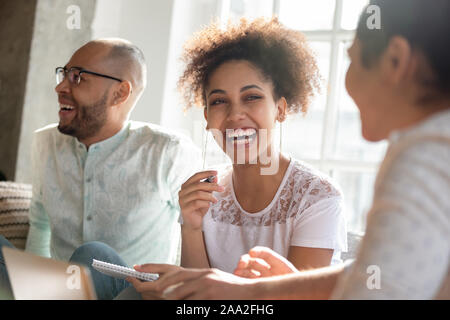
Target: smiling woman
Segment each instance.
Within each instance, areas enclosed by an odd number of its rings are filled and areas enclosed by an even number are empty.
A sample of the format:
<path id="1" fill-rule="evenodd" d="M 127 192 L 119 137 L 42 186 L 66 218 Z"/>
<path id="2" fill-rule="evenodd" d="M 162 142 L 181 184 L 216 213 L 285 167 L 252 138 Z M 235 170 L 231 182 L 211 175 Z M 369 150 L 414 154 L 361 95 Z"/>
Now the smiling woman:
<path id="1" fill-rule="evenodd" d="M 306 269 L 324 266 L 340 261 L 340 252 L 346 249 L 346 224 L 341 205 L 342 197 L 338 187 L 328 178 L 306 164 L 281 153 L 274 140 L 275 123 L 282 123 L 289 114 L 306 113 L 312 96 L 318 87 L 319 77 L 316 62 L 301 32 L 285 28 L 276 18 L 269 20 L 261 18 L 252 21 L 242 20 L 236 24 L 229 24 L 225 30 L 216 24 L 212 24 L 193 36 L 185 47 L 184 59 L 187 68 L 179 81 L 179 87 L 185 99 L 187 108 L 195 104 L 202 106 L 207 124 L 207 130 L 212 131 L 215 140 L 233 164 L 222 172 L 210 171 L 198 173 L 185 182 L 179 194 L 183 222 L 182 233 L 182 265 L 186 267 L 214 267 L 231 272 L 237 267 L 241 255 L 256 245 L 269 247 L 290 260 L 297 269 Z M 212 183 L 204 183 L 203 179 L 213 174 L 217 176 Z M 267 276 L 259 274 L 239 274 L 246 277 Z"/>

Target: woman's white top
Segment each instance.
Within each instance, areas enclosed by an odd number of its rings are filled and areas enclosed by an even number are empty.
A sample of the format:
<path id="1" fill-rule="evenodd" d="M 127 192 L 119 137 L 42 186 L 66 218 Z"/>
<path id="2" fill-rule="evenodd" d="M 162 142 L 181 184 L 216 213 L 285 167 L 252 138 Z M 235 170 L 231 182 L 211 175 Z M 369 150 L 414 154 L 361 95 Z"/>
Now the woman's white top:
<path id="1" fill-rule="evenodd" d="M 406 130 L 395 132 L 390 137 L 390 146 L 376 178 L 373 205 L 369 213 L 365 237 L 360 245 L 359 252 L 355 261 L 339 280 L 333 295 L 334 299 L 424 299 L 443 298 L 450 299 L 450 279 L 449 272 L 450 250 L 450 109 L 431 116 L 417 125 Z"/>
<path id="2" fill-rule="evenodd" d="M 237 200 L 234 191 L 231 167 L 223 172 L 219 172 L 219 184 L 225 186 L 225 191 L 221 193 L 214 192 L 214 196 L 218 199 L 218 203 L 212 205 L 203 220 L 203 229 L 206 249 L 211 267 L 217 268 L 229 272 L 233 272 L 241 256 L 257 245 L 269 247 L 283 256 L 287 257 L 290 246 L 334 249 L 332 263 L 340 263 L 340 251 L 347 251 L 346 222 L 342 207 L 343 203 L 341 192 L 332 180 L 316 170 L 297 160 L 292 159 L 275 196 L 267 207 L 257 213 L 250 213 L 244 210 Z"/>

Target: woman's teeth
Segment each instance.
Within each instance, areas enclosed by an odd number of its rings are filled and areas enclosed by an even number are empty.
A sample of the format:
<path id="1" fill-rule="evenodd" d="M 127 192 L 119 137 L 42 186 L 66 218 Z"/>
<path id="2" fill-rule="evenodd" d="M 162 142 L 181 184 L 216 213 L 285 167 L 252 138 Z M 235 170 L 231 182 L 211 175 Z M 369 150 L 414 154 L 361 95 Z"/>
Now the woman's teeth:
<path id="1" fill-rule="evenodd" d="M 253 140 L 256 136 L 256 129 L 251 128 L 249 129 L 237 129 L 231 130 L 233 129 L 227 129 L 226 132 L 227 139 L 232 140 L 233 140 L 234 143 L 238 145 L 247 143 Z"/>

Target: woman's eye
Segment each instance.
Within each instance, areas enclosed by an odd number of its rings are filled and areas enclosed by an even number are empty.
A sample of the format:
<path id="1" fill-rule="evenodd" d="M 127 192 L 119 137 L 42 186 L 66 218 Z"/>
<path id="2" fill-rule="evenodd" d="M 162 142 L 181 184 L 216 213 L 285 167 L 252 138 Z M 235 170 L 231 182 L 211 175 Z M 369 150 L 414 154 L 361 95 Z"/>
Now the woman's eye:
<path id="1" fill-rule="evenodd" d="M 217 99 L 213 100 L 210 104 L 211 105 L 216 105 L 221 104 L 225 102 L 223 99 Z"/>

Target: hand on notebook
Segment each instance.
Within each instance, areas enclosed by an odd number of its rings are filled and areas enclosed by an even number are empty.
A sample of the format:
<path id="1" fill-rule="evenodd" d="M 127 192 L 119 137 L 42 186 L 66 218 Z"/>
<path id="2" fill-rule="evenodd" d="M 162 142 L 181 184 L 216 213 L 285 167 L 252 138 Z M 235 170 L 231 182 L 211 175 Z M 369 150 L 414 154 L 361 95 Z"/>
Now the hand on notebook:
<path id="1" fill-rule="evenodd" d="M 264 247 L 255 247 L 250 250 L 248 254 L 242 255 L 234 272 L 234 274 L 241 277 L 252 278 L 267 277 L 291 273 L 298 272 L 292 263 L 271 249 Z"/>
<path id="2" fill-rule="evenodd" d="M 134 268 L 140 272 L 157 273 L 160 275 L 159 279 L 153 282 L 142 282 L 133 278 L 127 278 L 141 295 L 143 299 L 167 299 L 171 300 L 186 299 L 202 300 L 209 299 L 231 299 L 235 300 L 256 299 L 258 292 L 258 287 L 254 286 L 257 280 L 246 279 L 217 269 L 187 269 L 173 265 L 155 264 L 149 264 Z"/>
<path id="3" fill-rule="evenodd" d="M 211 194 L 214 192 L 222 192 L 225 187 L 217 185 L 217 177 L 211 182 L 202 181 L 205 179 L 217 175 L 217 171 L 204 171 L 195 174 L 183 184 L 179 193 L 179 202 L 184 226 L 196 230 L 201 230 L 203 217 L 207 212 L 212 202 L 216 203 L 217 199 Z"/>
<path id="4" fill-rule="evenodd" d="M 135 278 L 131 277 L 127 277 L 125 280 L 131 283 L 135 288 L 137 292 L 141 294 L 143 300 L 160 300 L 165 298 L 164 294 L 166 289 L 169 287 L 174 287 L 177 283 L 172 282 L 175 280 L 170 277 L 175 274 L 184 268 L 175 265 L 161 264 L 145 264 L 143 265 L 135 265 L 134 269 L 139 272 L 152 273 L 159 273 L 159 279 L 155 281 L 151 282 L 145 282 Z M 168 278 L 173 281 L 167 281 Z"/>

